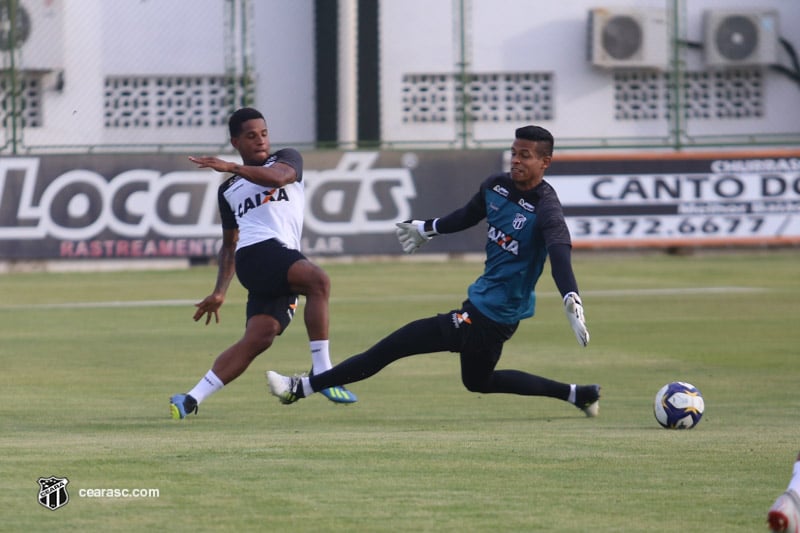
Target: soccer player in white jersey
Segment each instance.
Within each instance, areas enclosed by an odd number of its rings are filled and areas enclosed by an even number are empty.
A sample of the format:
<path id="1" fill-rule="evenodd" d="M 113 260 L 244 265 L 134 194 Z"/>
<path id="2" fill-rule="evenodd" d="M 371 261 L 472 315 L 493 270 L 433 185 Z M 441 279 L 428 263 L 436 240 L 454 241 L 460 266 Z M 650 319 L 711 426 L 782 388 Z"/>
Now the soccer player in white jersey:
<path id="1" fill-rule="evenodd" d="M 199 404 L 243 373 L 257 356 L 269 348 L 291 321 L 300 295 L 305 296 L 304 319 L 310 343 L 313 375 L 332 368 L 329 353 L 329 308 L 330 280 L 325 271 L 307 259 L 300 250 L 305 201 L 301 153 L 289 147 L 271 154 L 267 124 L 262 114 L 254 108 L 241 108 L 228 119 L 231 143 L 241 156 L 242 165 L 213 157 L 189 157 L 200 167 L 233 174 L 219 186 L 218 200 L 223 232 L 223 241 L 218 257 L 218 272 L 213 292 L 196 305 L 195 322 L 206 316 L 205 324 L 209 324 L 212 317 L 219 323 L 219 311 L 234 273 L 248 292 L 244 336 L 218 355 L 212 367 L 193 388 L 184 394 L 175 394 L 169 399 L 173 419 L 182 419 L 196 410 Z M 351 403 L 357 401 L 356 396 L 344 387 L 336 386 L 324 390 L 324 395 L 334 403 Z"/>

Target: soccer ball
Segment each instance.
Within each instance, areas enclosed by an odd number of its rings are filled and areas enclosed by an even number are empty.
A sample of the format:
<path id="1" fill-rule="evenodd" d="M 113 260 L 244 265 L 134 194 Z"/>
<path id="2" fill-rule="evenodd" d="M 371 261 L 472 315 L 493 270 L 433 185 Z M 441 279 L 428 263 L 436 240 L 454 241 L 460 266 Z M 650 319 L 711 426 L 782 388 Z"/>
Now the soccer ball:
<path id="1" fill-rule="evenodd" d="M 670 429 L 690 429 L 697 425 L 701 420 L 704 410 L 704 400 L 700 391 L 691 384 L 684 382 L 673 382 L 665 385 L 656 393 L 654 404 L 654 414 L 657 421 L 662 427 Z"/>

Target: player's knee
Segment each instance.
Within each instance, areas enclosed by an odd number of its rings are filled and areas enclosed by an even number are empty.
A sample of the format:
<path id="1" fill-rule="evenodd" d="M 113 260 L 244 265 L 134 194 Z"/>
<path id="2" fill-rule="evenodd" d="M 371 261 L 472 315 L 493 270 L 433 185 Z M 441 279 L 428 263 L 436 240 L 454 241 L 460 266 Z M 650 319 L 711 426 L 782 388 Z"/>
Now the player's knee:
<path id="1" fill-rule="evenodd" d="M 256 333 L 247 335 L 245 339 L 250 348 L 249 352 L 254 354 L 253 358 L 271 347 L 276 335 L 272 332 L 266 331 Z"/>
<path id="2" fill-rule="evenodd" d="M 471 392 L 476 393 L 489 393 L 489 382 L 488 378 L 481 376 L 462 376 L 462 382 L 466 389 Z"/>
<path id="3" fill-rule="evenodd" d="M 321 268 L 308 261 L 299 261 L 291 267 L 289 274 L 289 281 L 292 288 L 307 296 L 319 296 L 329 298 L 331 284 L 330 279 L 326 272 Z"/>
<path id="4" fill-rule="evenodd" d="M 330 279 L 326 272 L 319 267 L 315 267 L 310 280 L 310 291 L 326 297 L 329 297 L 331 284 Z"/>
<path id="5" fill-rule="evenodd" d="M 257 315 L 249 320 L 242 343 L 246 345 L 248 353 L 252 353 L 254 358 L 261 353 L 269 348 L 280 331 L 280 324 L 273 318 L 262 315 Z"/>

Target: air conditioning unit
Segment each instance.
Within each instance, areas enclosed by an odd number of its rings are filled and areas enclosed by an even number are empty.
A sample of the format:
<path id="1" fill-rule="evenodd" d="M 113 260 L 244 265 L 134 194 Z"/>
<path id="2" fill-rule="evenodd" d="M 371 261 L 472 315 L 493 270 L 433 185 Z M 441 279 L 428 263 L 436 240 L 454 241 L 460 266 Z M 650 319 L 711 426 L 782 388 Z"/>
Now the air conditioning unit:
<path id="1" fill-rule="evenodd" d="M 0 64 L 9 65 L 9 60 L 6 56 L 13 53 L 16 67 L 21 70 L 36 70 L 49 71 L 63 69 L 63 15 L 64 9 L 63 0 L 17 0 L 13 14 L 13 43 L 10 38 L 12 29 L 12 15 L 11 4 L 6 2 L 0 3 Z"/>
<path id="2" fill-rule="evenodd" d="M 770 10 L 709 10 L 704 13 L 704 54 L 705 62 L 708 66 L 717 67 L 748 65 L 765 65 L 777 63 L 779 45 L 778 12 Z"/>
<path id="3" fill-rule="evenodd" d="M 593 65 L 605 68 L 642 68 L 665 69 L 668 65 L 669 24 L 666 10 L 660 9 L 628 8 L 618 8 L 594 8 L 589 11 L 588 24 L 588 59 Z"/>

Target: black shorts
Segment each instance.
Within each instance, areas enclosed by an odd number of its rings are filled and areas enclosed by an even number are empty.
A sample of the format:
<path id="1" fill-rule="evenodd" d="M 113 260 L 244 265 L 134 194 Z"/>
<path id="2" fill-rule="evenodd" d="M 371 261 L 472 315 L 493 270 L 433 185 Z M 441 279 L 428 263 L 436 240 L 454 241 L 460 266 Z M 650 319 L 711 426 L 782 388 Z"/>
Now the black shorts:
<path id="1" fill-rule="evenodd" d="M 501 356 L 503 344 L 513 336 L 519 324 L 501 324 L 493 321 L 478 311 L 470 301 L 466 300 L 460 309 L 437 315 L 439 320 L 441 329 L 450 351 L 459 353 L 468 357 L 472 356 L 496 361 Z"/>
<path id="2" fill-rule="evenodd" d="M 288 248 L 277 240 L 271 239 L 238 249 L 235 257 L 236 273 L 240 282 L 248 292 L 248 297 L 246 315 L 248 319 L 255 315 L 266 314 L 276 318 L 281 325 L 281 331 L 287 327 L 293 317 L 299 296 L 291 290 L 288 280 L 288 270 L 296 261 L 306 259 L 300 251 Z"/>

